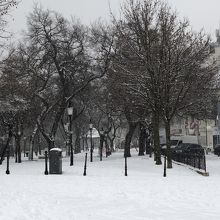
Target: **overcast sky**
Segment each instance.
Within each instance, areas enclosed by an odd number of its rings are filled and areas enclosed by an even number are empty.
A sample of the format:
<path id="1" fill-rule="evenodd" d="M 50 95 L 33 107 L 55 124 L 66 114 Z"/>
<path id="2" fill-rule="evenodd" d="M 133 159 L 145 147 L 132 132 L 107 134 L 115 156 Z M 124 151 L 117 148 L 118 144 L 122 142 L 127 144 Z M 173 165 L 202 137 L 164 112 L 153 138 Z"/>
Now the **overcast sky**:
<path id="1" fill-rule="evenodd" d="M 26 28 L 26 17 L 33 8 L 33 2 L 41 3 L 43 7 L 52 9 L 62 13 L 65 17 L 69 18 L 72 16 L 79 18 L 83 23 L 88 24 L 100 17 L 107 21 L 109 17 L 109 6 L 116 15 L 119 10 L 120 4 L 124 0 L 21 0 L 21 2 L 18 7 L 19 8 L 13 10 L 12 16 L 13 20 L 9 24 L 9 29 L 17 34 L 21 30 Z M 180 17 L 187 17 L 190 21 L 191 25 L 194 30 L 198 31 L 202 28 L 204 28 L 206 32 L 210 33 L 214 40 L 215 33 L 215 29 L 219 28 L 220 20 L 220 0 L 167 0 L 170 5 L 179 12 Z"/>

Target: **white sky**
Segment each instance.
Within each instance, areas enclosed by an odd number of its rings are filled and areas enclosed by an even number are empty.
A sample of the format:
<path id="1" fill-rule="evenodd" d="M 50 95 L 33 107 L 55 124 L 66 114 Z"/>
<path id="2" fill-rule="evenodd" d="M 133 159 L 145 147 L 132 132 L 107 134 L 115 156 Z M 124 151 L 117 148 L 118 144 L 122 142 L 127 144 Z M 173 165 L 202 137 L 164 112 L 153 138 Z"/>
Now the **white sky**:
<path id="1" fill-rule="evenodd" d="M 17 9 L 14 9 L 12 15 L 13 20 L 9 24 L 9 30 L 18 33 L 26 27 L 26 17 L 33 7 L 33 2 L 41 3 L 43 7 L 52 9 L 62 13 L 65 17 L 69 18 L 72 16 L 79 18 L 84 23 L 88 24 L 93 21 L 101 17 L 102 18 L 107 20 L 109 17 L 109 5 L 114 13 L 117 13 L 119 11 L 120 3 L 124 0 L 34 0 L 21 0 L 21 2 Z M 198 31 L 202 28 L 204 28 L 206 32 L 210 33 L 214 39 L 215 33 L 215 29 L 219 28 L 220 18 L 220 0 L 167 0 L 170 5 L 179 12 L 180 17 L 187 17 L 190 21 L 191 25 L 194 30 Z"/>

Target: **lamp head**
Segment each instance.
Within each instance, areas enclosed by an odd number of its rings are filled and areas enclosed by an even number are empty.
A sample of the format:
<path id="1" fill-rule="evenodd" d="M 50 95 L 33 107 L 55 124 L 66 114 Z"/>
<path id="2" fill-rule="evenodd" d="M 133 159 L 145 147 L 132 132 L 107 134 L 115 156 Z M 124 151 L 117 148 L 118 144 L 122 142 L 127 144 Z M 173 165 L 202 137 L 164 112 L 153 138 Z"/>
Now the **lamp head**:
<path id="1" fill-rule="evenodd" d="M 67 109 L 67 112 L 69 116 L 72 116 L 73 114 L 73 107 L 69 106 Z"/>
<path id="2" fill-rule="evenodd" d="M 91 129 L 93 129 L 93 124 L 91 122 L 89 125 L 90 130 Z"/>

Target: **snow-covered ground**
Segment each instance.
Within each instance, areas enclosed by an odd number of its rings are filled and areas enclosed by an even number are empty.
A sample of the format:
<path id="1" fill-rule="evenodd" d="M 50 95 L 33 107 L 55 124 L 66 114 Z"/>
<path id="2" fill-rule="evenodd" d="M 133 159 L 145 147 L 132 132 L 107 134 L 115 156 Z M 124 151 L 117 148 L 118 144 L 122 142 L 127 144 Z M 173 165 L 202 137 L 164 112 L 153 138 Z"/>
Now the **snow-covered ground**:
<path id="1" fill-rule="evenodd" d="M 10 167 L 10 175 L 5 175 L 6 165 L 6 160 L 0 167 L 0 219 L 3 220 L 152 220 L 216 220 L 220 218 L 220 158 L 214 155 L 207 155 L 207 170 L 211 175 L 208 177 L 204 177 L 185 167 L 174 164 L 174 168 L 167 171 L 167 178 L 163 177 L 163 166 L 158 166 L 154 165 L 153 159 L 146 156 L 138 157 L 136 151 L 132 151 L 132 158 L 128 158 L 128 176 L 124 177 L 124 161 L 122 152 L 117 152 L 100 162 L 96 155 L 92 163 L 88 162 L 87 176 L 83 176 L 84 154 L 74 155 L 74 166 L 69 167 L 69 158 L 63 158 L 63 175 L 44 175 L 44 160 L 28 161 L 25 157 L 21 164 L 15 164 L 11 158 Z"/>

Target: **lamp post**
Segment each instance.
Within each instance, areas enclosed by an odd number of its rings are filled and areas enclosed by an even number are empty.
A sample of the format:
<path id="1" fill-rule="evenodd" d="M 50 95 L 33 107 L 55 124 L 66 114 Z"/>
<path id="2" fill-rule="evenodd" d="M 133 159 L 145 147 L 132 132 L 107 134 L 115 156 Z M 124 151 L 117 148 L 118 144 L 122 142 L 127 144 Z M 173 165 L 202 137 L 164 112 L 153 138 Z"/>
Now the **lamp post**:
<path id="1" fill-rule="evenodd" d="M 127 156 L 125 156 L 125 176 L 129 175 L 127 173 Z"/>
<path id="2" fill-rule="evenodd" d="M 86 148 L 86 150 L 83 145 L 83 150 L 84 148 L 85 150 L 85 158 L 84 169 L 83 176 L 86 176 L 87 166 L 87 160 L 88 150 L 88 146 L 87 144 Z M 87 140 L 87 135 L 86 138 Z M 84 140 L 84 139 L 83 138 L 83 140 Z M 84 143 L 83 142 L 83 144 L 84 144 Z"/>
<path id="3" fill-rule="evenodd" d="M 45 152 L 45 170 L 44 174 L 47 175 L 48 175 L 48 161 L 47 163 L 48 159 L 48 154 L 46 150 Z"/>
<path id="4" fill-rule="evenodd" d="M 73 107 L 71 106 L 71 102 L 70 102 L 68 107 L 67 110 L 69 118 L 69 138 L 70 154 L 70 166 L 73 166 L 73 152 L 72 137 L 72 123 Z"/>
<path id="5" fill-rule="evenodd" d="M 91 118 L 90 120 L 89 128 L 90 132 L 90 162 L 93 162 L 93 150 L 92 135 L 93 125 L 91 121 Z"/>
<path id="6" fill-rule="evenodd" d="M 10 174 L 9 168 L 9 164 L 10 152 L 9 146 L 8 145 L 7 154 L 7 166 L 6 173 L 7 175 Z"/>
<path id="7" fill-rule="evenodd" d="M 87 152 L 86 150 L 85 157 L 84 170 L 83 176 L 86 176 L 87 162 Z"/>
<path id="8" fill-rule="evenodd" d="M 166 177 L 166 163 L 167 157 L 166 159 L 166 154 L 165 152 L 164 159 L 164 170 L 163 177 Z"/>

